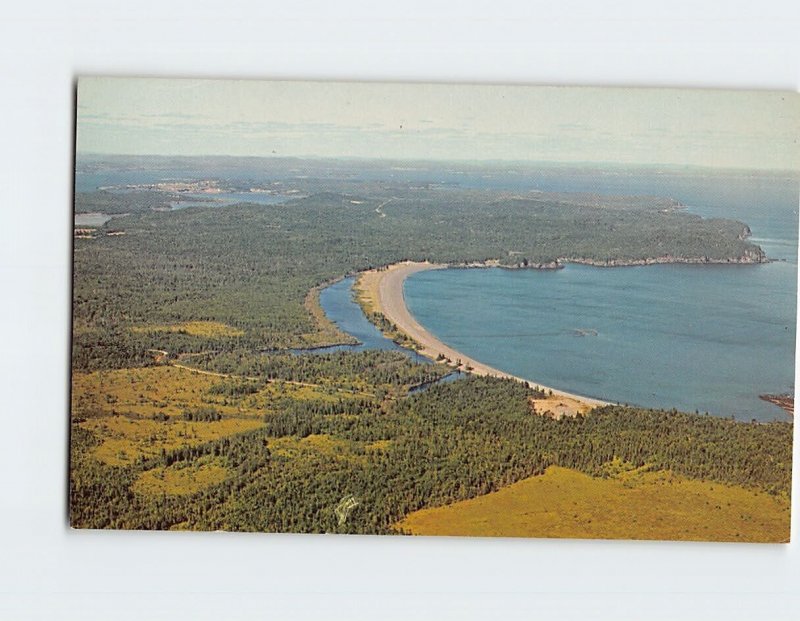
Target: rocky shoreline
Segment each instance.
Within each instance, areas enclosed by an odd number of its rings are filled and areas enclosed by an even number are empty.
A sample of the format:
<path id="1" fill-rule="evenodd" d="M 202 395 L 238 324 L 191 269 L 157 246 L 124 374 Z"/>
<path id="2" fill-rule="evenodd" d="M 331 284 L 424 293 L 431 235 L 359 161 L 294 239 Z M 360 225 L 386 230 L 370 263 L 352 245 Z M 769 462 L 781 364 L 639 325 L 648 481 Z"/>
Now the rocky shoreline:
<path id="1" fill-rule="evenodd" d="M 792 416 L 794 415 L 794 399 L 793 395 L 787 394 L 782 395 L 762 394 L 759 398 L 775 405 L 782 409 Z"/>
<path id="2" fill-rule="evenodd" d="M 709 257 L 680 257 L 670 256 L 652 257 L 641 259 L 595 259 L 583 257 L 561 257 L 552 261 L 540 263 L 522 262 L 514 264 L 505 264 L 497 260 L 492 260 L 448 265 L 448 267 L 465 268 L 475 268 L 498 267 L 505 269 L 529 269 L 546 270 L 561 269 L 568 264 L 587 265 L 597 267 L 628 267 L 667 264 L 724 265 L 750 265 L 763 264 L 772 262 L 760 248 L 756 251 L 747 250 L 743 256 L 717 259 Z"/>

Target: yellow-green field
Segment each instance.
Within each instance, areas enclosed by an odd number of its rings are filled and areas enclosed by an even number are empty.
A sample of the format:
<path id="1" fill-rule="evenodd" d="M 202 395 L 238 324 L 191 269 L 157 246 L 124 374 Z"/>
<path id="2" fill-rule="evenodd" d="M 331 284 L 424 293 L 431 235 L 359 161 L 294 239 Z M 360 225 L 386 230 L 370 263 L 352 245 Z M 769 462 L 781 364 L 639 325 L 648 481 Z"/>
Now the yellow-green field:
<path id="1" fill-rule="evenodd" d="M 312 435 L 300 439 L 290 436 L 270 439 L 268 447 L 272 453 L 283 457 L 294 458 L 312 454 L 319 454 L 349 461 L 363 459 L 364 456 L 352 451 L 358 445 L 326 434 Z"/>
<path id="2" fill-rule="evenodd" d="M 257 382 L 241 378 L 229 378 L 197 372 L 185 366 L 159 366 L 73 374 L 72 411 L 75 417 L 93 417 L 132 413 L 148 418 L 161 413 L 170 417 L 180 414 L 186 407 L 213 406 L 226 415 L 261 416 L 275 399 L 281 397 L 297 400 L 337 400 L 350 397 L 355 398 L 359 395 L 329 387 L 298 383 L 277 381 L 270 382 L 254 393 L 239 397 L 212 394 L 209 389 L 222 382 Z"/>
<path id="3" fill-rule="evenodd" d="M 264 414 L 274 407 L 275 401 L 287 397 L 295 400 L 335 400 L 348 397 L 348 393 L 334 392 L 326 388 L 278 381 L 261 385 L 257 392 L 240 396 L 213 394 L 210 388 L 222 382 L 244 382 L 253 381 L 239 378 L 226 378 L 199 373 L 186 368 L 169 366 L 157 366 L 73 374 L 72 411 L 80 426 L 93 432 L 101 441 L 94 451 L 94 457 L 109 465 L 129 465 L 140 456 L 151 457 L 158 455 L 161 451 L 196 445 L 261 427 Z M 183 410 L 211 406 L 223 416 L 220 421 L 183 420 Z M 179 482 L 188 480 L 178 477 L 167 489 L 176 490 Z"/>
<path id="4" fill-rule="evenodd" d="M 131 487 L 135 493 L 154 496 L 167 495 L 188 495 L 215 484 L 222 482 L 228 475 L 228 470 L 216 460 L 206 457 L 189 464 L 182 462 L 169 467 L 159 467 L 143 472 Z"/>
<path id="5" fill-rule="evenodd" d="M 186 369 L 169 366 L 157 366 L 88 373 L 74 373 L 73 378 L 73 415 L 90 417 L 132 413 L 149 418 L 158 414 L 173 416 L 180 414 L 185 408 L 211 404 L 225 414 L 246 414 L 250 410 L 237 403 L 233 405 L 229 398 L 227 406 L 224 397 L 210 394 L 208 390 L 224 378 L 192 372 Z"/>
<path id="6" fill-rule="evenodd" d="M 178 332 L 201 337 L 233 337 L 245 335 L 243 331 L 235 328 L 223 323 L 214 321 L 190 321 L 182 323 L 163 325 L 150 325 L 132 328 L 136 332 L 148 333 L 169 332 Z"/>
<path id="7" fill-rule="evenodd" d="M 551 466 L 544 475 L 529 478 L 493 493 L 447 506 L 413 512 L 396 526 L 411 534 L 430 535 L 583 538 L 605 538 L 783 542 L 789 539 L 790 516 L 789 500 L 737 487 L 688 479 L 665 472 L 623 472 L 607 479 L 591 477 L 577 471 Z"/>
<path id="8" fill-rule="evenodd" d="M 121 416 L 102 419 L 93 419 L 83 422 L 81 426 L 98 434 L 103 442 L 94 450 L 94 457 L 109 465 L 129 465 L 139 456 L 152 457 L 159 455 L 162 449 L 170 450 L 197 445 L 227 436 L 252 430 L 261 426 L 262 422 L 257 419 L 227 419 L 211 422 L 185 421 L 157 421 L 149 419 L 133 420 Z"/>
<path id="9" fill-rule="evenodd" d="M 270 439 L 269 448 L 274 454 L 290 458 L 295 458 L 315 454 L 322 455 L 352 462 L 366 463 L 367 454 L 386 451 L 391 444 L 391 440 L 380 440 L 370 443 L 350 441 L 325 434 L 315 434 L 300 439 L 290 436 Z"/>

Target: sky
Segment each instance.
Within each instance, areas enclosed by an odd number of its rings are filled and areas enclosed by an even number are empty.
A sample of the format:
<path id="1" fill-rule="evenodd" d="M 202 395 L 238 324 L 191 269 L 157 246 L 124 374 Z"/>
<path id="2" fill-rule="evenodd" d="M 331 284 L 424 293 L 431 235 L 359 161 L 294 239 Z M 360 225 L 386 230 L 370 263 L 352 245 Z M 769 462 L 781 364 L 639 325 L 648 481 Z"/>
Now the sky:
<path id="1" fill-rule="evenodd" d="M 204 155 L 302 157 L 340 157 L 424 160 L 496 160 L 575 163 L 580 162 L 800 170 L 800 95 L 793 92 L 522 86 L 123 78 L 84 78 L 79 79 L 76 145 L 79 154 Z"/>

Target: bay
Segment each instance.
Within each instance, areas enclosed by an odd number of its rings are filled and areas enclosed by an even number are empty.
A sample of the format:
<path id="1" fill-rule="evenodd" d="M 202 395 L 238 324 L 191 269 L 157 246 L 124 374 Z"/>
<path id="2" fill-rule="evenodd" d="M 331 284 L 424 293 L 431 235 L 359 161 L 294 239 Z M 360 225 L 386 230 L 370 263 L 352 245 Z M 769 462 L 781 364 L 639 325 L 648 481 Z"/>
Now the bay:
<path id="1" fill-rule="evenodd" d="M 446 187 L 512 191 L 523 194 L 545 191 L 671 197 L 683 203 L 690 212 L 706 217 L 736 218 L 751 226 L 753 242 L 759 244 L 775 263 L 752 266 L 667 265 L 606 269 L 572 265 L 555 272 L 488 270 L 450 270 L 415 274 L 406 283 L 405 296 L 411 311 L 424 326 L 454 348 L 503 370 L 567 390 L 614 401 L 761 420 L 788 418 L 780 409 L 757 398 L 759 394 L 793 392 L 797 272 L 798 178 L 790 173 L 750 173 L 739 171 L 683 170 L 617 166 L 558 166 L 496 165 L 479 168 L 453 164 L 395 166 L 342 162 L 314 162 L 301 169 L 295 163 L 245 166 L 225 170 L 224 178 L 245 180 L 298 179 L 301 173 L 324 179 L 387 180 L 401 184 L 433 183 Z M 87 192 L 101 185 L 136 184 L 220 176 L 221 169 L 196 165 L 151 171 L 139 170 L 95 171 L 76 174 L 76 189 Z M 329 317 L 342 310 L 336 321 L 366 347 L 394 348 L 395 344 L 375 338 L 361 322 L 360 309 L 348 299 L 351 283 L 348 279 L 322 292 L 321 303 Z M 221 204 L 242 201 L 278 202 L 286 197 L 231 194 Z"/>
<path id="2" fill-rule="evenodd" d="M 500 175 L 464 183 L 553 191 L 576 191 L 609 194 L 668 196 L 682 202 L 690 212 L 709 218 L 735 218 L 751 226 L 752 241 L 760 245 L 774 262 L 761 265 L 660 265 L 608 269 L 574 265 L 555 271 L 485 269 L 432 271 L 414 274 L 406 281 L 404 294 L 410 310 L 422 325 L 450 346 L 500 369 L 572 392 L 635 405 L 703 412 L 745 420 L 785 420 L 789 416 L 777 407 L 758 398 L 760 394 L 793 393 L 796 331 L 798 220 L 798 179 L 794 176 L 737 172 L 688 171 L 684 173 L 621 169 L 595 170 L 545 170 L 529 175 Z"/>
<path id="3" fill-rule="evenodd" d="M 703 412 L 745 420 L 786 420 L 783 410 L 758 398 L 760 394 L 790 392 L 794 387 L 795 291 L 784 287 L 786 277 L 796 273 L 791 264 L 778 262 L 764 265 L 735 266 L 662 265 L 616 268 L 569 265 L 561 270 L 454 269 L 419 272 L 406 281 L 404 293 L 410 311 L 424 327 L 450 346 L 501 370 L 571 392 L 633 405 Z"/>

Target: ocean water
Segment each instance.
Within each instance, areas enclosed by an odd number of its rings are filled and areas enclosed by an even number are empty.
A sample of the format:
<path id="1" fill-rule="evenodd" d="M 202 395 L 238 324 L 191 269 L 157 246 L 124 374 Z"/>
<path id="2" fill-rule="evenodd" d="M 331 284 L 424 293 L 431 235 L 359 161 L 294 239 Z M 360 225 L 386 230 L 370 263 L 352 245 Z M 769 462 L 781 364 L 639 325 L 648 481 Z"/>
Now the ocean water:
<path id="1" fill-rule="evenodd" d="M 406 282 L 406 301 L 419 321 L 442 340 L 489 365 L 560 388 L 623 403 L 705 412 L 742 419 L 772 420 L 789 418 L 778 408 L 757 398 L 759 394 L 793 392 L 798 240 L 798 176 L 693 170 L 679 171 L 617 166 L 548 166 L 500 165 L 482 168 L 454 163 L 393 165 L 389 163 L 262 161 L 232 164 L 200 160 L 182 168 L 102 170 L 76 173 L 76 190 L 89 191 L 104 185 L 135 184 L 180 179 L 215 178 L 255 182 L 306 177 L 411 183 L 526 193 L 544 191 L 663 196 L 682 201 L 689 211 L 703 216 L 735 218 L 750 225 L 754 240 L 777 262 L 754 266 L 655 266 L 605 269 L 574 265 L 554 272 L 486 270 L 451 270 L 417 273 Z M 327 315 L 362 342 L 357 348 L 400 348 L 373 329 L 350 298 L 350 279 L 323 290 L 320 301 Z M 254 196 L 223 198 L 274 201 L 284 197 Z"/>
<path id="2" fill-rule="evenodd" d="M 789 416 L 775 406 L 759 399 L 759 394 L 793 392 L 796 328 L 797 266 L 797 181 L 737 178 L 674 177 L 653 187 L 640 178 L 621 187 L 594 183 L 593 191 L 668 195 L 685 203 L 691 211 L 707 217 L 732 217 L 750 224 L 754 238 L 776 262 L 760 265 L 662 265 L 616 268 L 569 265 L 557 271 L 486 269 L 454 269 L 415 273 L 406 281 L 404 293 L 410 310 L 421 324 L 447 344 L 492 366 L 554 387 L 615 402 L 735 417 L 740 420 L 785 420 Z M 574 182 L 568 189 L 588 190 Z"/>
<path id="3" fill-rule="evenodd" d="M 786 419 L 781 409 L 758 398 L 763 393 L 784 393 L 793 388 L 795 329 L 793 291 L 781 290 L 781 283 L 793 267 L 785 262 L 759 266 L 707 266 L 665 265 L 609 269 L 575 265 L 554 271 L 487 269 L 455 269 L 415 273 L 406 281 L 405 296 L 410 310 L 421 323 L 444 342 L 473 357 L 505 371 L 562 389 L 615 402 L 709 413 L 746 420 Z"/>

